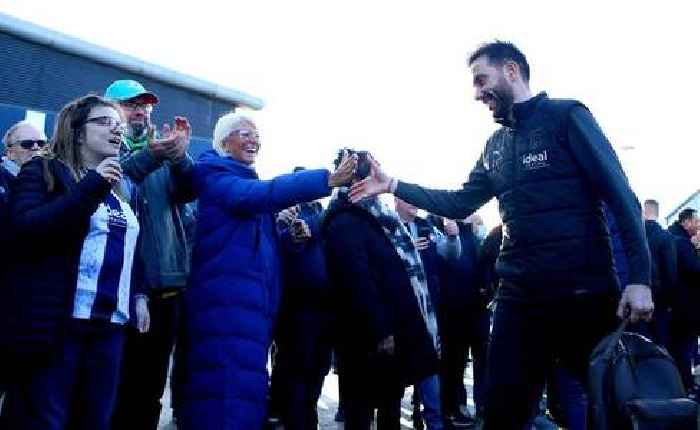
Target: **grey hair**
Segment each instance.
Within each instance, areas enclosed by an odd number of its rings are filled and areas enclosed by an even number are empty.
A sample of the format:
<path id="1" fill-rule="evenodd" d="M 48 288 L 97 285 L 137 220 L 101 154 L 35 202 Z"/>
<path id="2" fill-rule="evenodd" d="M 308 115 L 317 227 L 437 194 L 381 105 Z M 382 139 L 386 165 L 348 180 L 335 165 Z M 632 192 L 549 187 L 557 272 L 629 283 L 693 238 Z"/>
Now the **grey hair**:
<path id="1" fill-rule="evenodd" d="M 238 129 L 245 123 L 255 124 L 253 120 L 246 116 L 236 113 L 232 111 L 219 118 L 215 126 L 213 134 L 212 146 L 217 153 L 222 156 L 231 156 L 226 151 L 224 147 L 224 142 L 233 131 Z"/>
<path id="2" fill-rule="evenodd" d="M 29 126 L 35 129 L 41 133 L 45 138 L 45 133 L 37 128 L 34 124 L 27 120 L 23 120 L 12 125 L 6 132 L 3 138 L 2 142 L 5 149 L 11 145 L 14 135 L 18 129 L 25 126 Z"/>

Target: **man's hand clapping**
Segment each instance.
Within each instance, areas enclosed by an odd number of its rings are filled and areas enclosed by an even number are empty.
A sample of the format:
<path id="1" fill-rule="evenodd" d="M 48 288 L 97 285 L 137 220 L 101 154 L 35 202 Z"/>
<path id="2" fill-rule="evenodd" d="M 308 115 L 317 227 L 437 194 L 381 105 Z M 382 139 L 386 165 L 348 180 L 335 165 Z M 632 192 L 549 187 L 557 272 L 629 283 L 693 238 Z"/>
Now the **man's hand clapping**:
<path id="1" fill-rule="evenodd" d="M 169 160 L 175 162 L 181 160 L 185 156 L 190 144 L 191 127 L 187 119 L 183 117 L 175 117 L 174 127 L 167 123 L 162 126 L 160 139 L 155 137 L 155 128 L 151 128 L 149 134 L 149 149 L 156 159 L 160 161 Z"/>

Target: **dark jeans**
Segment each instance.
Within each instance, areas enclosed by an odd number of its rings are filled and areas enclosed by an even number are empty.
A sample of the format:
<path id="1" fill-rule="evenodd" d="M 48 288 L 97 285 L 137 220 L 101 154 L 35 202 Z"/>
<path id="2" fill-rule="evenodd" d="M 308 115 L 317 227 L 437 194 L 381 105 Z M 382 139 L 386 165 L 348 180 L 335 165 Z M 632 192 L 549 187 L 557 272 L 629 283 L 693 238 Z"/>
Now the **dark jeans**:
<path id="1" fill-rule="evenodd" d="M 23 369 L 12 383 L 3 406 L 3 422 L 8 429 L 31 429 L 56 430 L 68 428 L 78 430 L 108 429 L 116 394 L 124 342 L 124 327 L 104 322 L 73 320 L 58 350 L 41 365 Z"/>
<path id="2" fill-rule="evenodd" d="M 160 399 L 163 395 L 168 373 L 171 355 L 181 323 L 182 307 L 182 294 L 164 297 L 152 294 L 149 301 L 150 321 L 150 331 L 143 335 L 130 326 L 128 331 L 122 370 L 122 376 L 118 393 L 117 404 L 112 422 L 112 429 L 117 430 L 157 430 L 161 409 Z"/>
<path id="3" fill-rule="evenodd" d="M 345 417 L 344 430 L 370 430 L 373 412 L 377 408 L 377 430 L 401 430 L 400 420 L 401 412 L 401 402 L 404 388 L 401 384 L 384 381 L 378 381 L 361 386 L 356 379 L 352 381 L 347 379 L 345 395 Z M 371 399 L 372 390 L 381 390 L 380 394 Z M 377 386 L 382 383 L 382 387 Z"/>
<path id="4" fill-rule="evenodd" d="M 588 425 L 587 415 L 588 403 L 587 395 L 584 384 L 580 381 L 576 379 L 565 369 L 559 366 L 555 366 L 548 377 L 547 384 L 547 403 L 550 411 L 558 424 L 569 430 L 586 430 Z"/>
<path id="5" fill-rule="evenodd" d="M 300 430 L 315 429 L 318 423 L 317 405 L 325 377 L 330 367 L 331 351 L 331 335 L 330 316 L 327 310 L 298 309 L 286 310 L 280 315 L 276 341 L 277 351 L 271 377 L 271 409 L 278 413 L 286 430 Z"/>
<path id="6" fill-rule="evenodd" d="M 686 321 L 676 320 L 672 322 L 670 339 L 669 352 L 675 361 L 677 366 L 686 390 L 691 390 L 694 384 L 694 379 L 692 373 L 693 362 L 697 349 L 697 332 L 692 328 L 690 323 Z"/>
<path id="7" fill-rule="evenodd" d="M 585 295 L 543 302 L 533 303 L 500 300 L 497 304 L 488 352 L 487 389 L 483 430 L 522 430 L 527 423 L 539 399 L 548 371 L 556 363 L 564 368 L 576 380 L 585 384 L 590 353 L 600 340 L 615 329 L 617 322 L 615 315 L 618 299 L 612 295 Z"/>
<path id="8" fill-rule="evenodd" d="M 451 312 L 445 312 L 441 326 L 441 363 L 440 380 L 443 412 L 446 416 L 458 413 L 460 404 L 467 404 L 467 395 L 464 383 L 464 376 L 467 354 L 471 351 L 474 378 L 473 395 L 477 412 L 481 412 L 483 405 L 484 386 L 486 374 L 486 358 L 489 335 L 490 315 L 486 307 L 473 306 Z"/>

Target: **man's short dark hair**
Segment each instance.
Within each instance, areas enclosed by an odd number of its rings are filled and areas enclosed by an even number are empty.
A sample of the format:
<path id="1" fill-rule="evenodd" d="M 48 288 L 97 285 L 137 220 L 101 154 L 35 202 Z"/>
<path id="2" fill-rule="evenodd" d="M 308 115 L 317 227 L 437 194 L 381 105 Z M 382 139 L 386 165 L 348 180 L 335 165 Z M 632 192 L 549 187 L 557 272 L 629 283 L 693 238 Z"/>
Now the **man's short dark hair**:
<path id="1" fill-rule="evenodd" d="M 495 41 L 483 44 L 473 53 L 469 56 L 468 65 L 471 66 L 479 57 L 486 56 L 490 64 L 495 64 L 501 66 L 508 61 L 512 61 L 518 64 L 522 77 L 526 83 L 530 81 L 530 72 L 529 65 L 525 56 L 513 43 L 499 40 Z"/>
<path id="2" fill-rule="evenodd" d="M 686 221 L 691 220 L 696 217 L 697 212 L 695 209 L 691 208 L 687 208 L 680 211 L 678 219 L 679 223 L 682 223 Z"/>

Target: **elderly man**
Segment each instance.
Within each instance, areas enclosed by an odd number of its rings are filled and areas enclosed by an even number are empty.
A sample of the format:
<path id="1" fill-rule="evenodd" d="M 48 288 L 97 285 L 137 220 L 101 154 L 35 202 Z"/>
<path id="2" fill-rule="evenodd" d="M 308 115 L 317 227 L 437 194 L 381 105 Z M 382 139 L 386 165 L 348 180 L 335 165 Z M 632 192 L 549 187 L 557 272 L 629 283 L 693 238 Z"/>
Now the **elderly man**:
<path id="1" fill-rule="evenodd" d="M 190 248 L 186 230 L 191 219 L 186 203 L 194 199 L 191 184 L 193 164 L 186 151 L 189 145 L 189 125 L 186 119 L 177 117 L 174 127 L 163 126 L 161 139 L 156 139 L 154 127 L 151 122 L 151 112 L 159 100 L 155 94 L 147 90 L 138 82 L 131 80 L 117 80 L 105 90 L 105 97 L 118 103 L 122 107 L 127 125 L 127 132 L 124 140 L 126 152 L 122 160 L 123 173 L 139 184 L 140 203 L 138 208 L 141 226 L 140 252 L 144 265 L 145 290 L 149 292 L 150 328 L 145 334 L 132 329 L 127 338 L 120 389 L 113 421 L 113 428 L 157 429 L 161 407 L 160 400 L 164 391 L 170 360 L 180 322 L 182 293 L 187 283 L 190 264 Z"/>
<path id="2" fill-rule="evenodd" d="M 2 166 L 10 173 L 15 176 L 19 173 L 21 166 L 35 156 L 40 154 L 45 148 L 47 144 L 47 138 L 45 134 L 31 123 L 27 121 L 21 121 L 11 126 L 4 135 L 3 142 L 6 154 L 2 160 Z"/>

